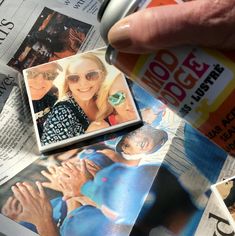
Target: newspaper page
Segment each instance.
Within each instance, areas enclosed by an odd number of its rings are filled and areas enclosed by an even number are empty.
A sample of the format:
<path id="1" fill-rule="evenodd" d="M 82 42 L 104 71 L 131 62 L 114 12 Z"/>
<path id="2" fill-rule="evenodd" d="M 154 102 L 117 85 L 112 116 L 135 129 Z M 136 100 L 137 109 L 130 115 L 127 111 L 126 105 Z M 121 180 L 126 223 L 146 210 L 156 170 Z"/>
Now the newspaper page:
<path id="1" fill-rule="evenodd" d="M 0 62 L 21 71 L 26 68 L 51 61 L 70 56 L 82 51 L 104 46 L 104 44 L 99 34 L 99 24 L 96 18 L 96 14 L 91 11 L 81 8 L 65 7 L 65 5 L 56 1 L 49 1 L 21 0 L 16 3 L 8 0 L 3 0 L 0 4 L 1 25 L 0 38 Z"/>
<path id="2" fill-rule="evenodd" d="M 18 84 L 18 78 L 19 76 L 17 72 L 13 70 L 12 70 L 6 66 L 2 65 L 0 65 L 1 66 L 0 73 L 0 114 L 7 100 L 10 95 L 13 88 L 15 86 Z"/>
<path id="3" fill-rule="evenodd" d="M 65 4 L 66 6 L 71 7 L 75 9 L 81 9 L 85 12 L 92 15 L 97 16 L 99 9 L 103 1 L 104 0 L 57 0 L 60 2 Z"/>
<path id="4" fill-rule="evenodd" d="M 225 214 L 214 194 L 212 193 L 210 199 L 202 217 L 199 225 L 195 235 L 199 236 L 203 235 L 203 233 L 209 236 L 213 236 L 215 235 L 220 236 L 231 235 L 231 236 L 235 235 L 235 233 L 230 225 L 230 224 Z M 235 175 L 235 161 L 233 157 L 229 156 L 228 157 L 222 169 L 219 177 L 217 182 L 224 180 Z"/>
<path id="5" fill-rule="evenodd" d="M 30 113 L 26 114 L 25 106 L 22 94 L 20 85 L 22 80 L 20 73 L 4 65 L 0 65 L 1 76 L 0 84 L 1 82 L 0 89 L 1 93 L 0 100 L 1 107 L 2 109 L 0 113 L 0 131 L 1 129 L 0 138 L 0 185 L 4 184 L 7 181 L 19 172 L 38 158 L 38 155 L 36 155 L 35 144 L 36 138 L 35 140 L 34 133 L 32 127 L 32 123 L 29 122 Z"/>

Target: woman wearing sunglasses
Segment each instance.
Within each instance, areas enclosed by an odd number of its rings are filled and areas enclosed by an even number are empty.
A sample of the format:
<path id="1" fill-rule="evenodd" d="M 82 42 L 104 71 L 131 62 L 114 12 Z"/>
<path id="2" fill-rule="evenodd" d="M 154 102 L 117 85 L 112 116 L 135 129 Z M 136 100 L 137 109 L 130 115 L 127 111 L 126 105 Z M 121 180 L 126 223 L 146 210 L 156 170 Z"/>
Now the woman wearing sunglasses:
<path id="1" fill-rule="evenodd" d="M 65 73 L 65 78 L 64 82 L 62 99 L 54 106 L 44 125 L 44 132 L 41 139 L 41 144 L 46 145 L 77 136 L 85 133 L 90 123 L 95 120 L 98 112 L 98 108 L 96 102 L 98 92 L 107 75 L 107 71 L 102 61 L 95 55 L 91 53 L 87 53 L 82 55 L 74 60 L 70 61 Z"/>

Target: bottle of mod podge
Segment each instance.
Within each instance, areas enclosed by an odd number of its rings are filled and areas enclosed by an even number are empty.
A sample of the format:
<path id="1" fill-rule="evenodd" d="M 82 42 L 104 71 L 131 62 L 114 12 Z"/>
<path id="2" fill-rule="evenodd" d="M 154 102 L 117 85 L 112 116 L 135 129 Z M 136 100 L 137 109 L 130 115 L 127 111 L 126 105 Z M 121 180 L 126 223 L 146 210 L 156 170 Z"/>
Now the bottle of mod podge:
<path id="1" fill-rule="evenodd" d="M 130 54 L 118 52 L 109 46 L 106 55 L 106 59 L 122 71 L 132 80 L 136 82 L 165 104 L 176 113 L 183 118 L 230 154 L 235 156 L 235 54 L 229 53 L 226 54 L 215 50 L 193 47 L 183 47 L 167 49 L 159 49 L 155 54 L 142 55 Z M 100 29 L 102 38 L 107 42 L 107 35 L 110 28 L 120 19 L 132 13 L 142 7 L 150 7 L 167 4 L 162 0 L 143 1 L 139 0 L 105 0 L 102 5 L 98 16 L 101 23 Z M 167 3 L 175 3 L 175 0 L 168 0 Z"/>

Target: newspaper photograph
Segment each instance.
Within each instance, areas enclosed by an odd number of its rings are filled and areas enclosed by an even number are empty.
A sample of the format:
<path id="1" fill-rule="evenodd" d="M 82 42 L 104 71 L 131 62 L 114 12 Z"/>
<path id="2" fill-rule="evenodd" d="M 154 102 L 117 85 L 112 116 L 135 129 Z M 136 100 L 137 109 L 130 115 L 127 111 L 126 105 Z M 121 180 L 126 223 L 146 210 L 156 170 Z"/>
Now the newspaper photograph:
<path id="1" fill-rule="evenodd" d="M 39 234 L 43 235 L 40 227 L 43 217 L 32 213 L 34 200 L 48 206 L 47 210 L 52 213 L 51 218 L 46 219 L 53 223 L 48 225 L 47 232 L 56 230 L 58 235 L 88 235 L 90 231 L 96 235 L 129 235 L 137 217 L 143 205 L 146 196 L 166 154 L 171 146 L 170 142 L 179 126 L 180 120 L 169 111 L 161 103 L 151 98 L 146 100 L 148 104 L 139 103 L 140 110 L 146 117 L 147 111 L 151 114 L 145 125 L 139 128 L 106 135 L 90 145 L 76 148 L 64 152 L 42 157 L 23 170 L 13 178 L 1 186 L 0 194 L 1 213 L 12 220 Z M 22 202 L 18 197 L 26 186 L 29 197 L 32 201 Z M 138 96 L 148 98 L 148 94 L 140 88 L 134 85 L 132 89 Z M 31 211 L 30 216 L 23 215 L 25 211 Z M 73 176 L 69 174 L 71 171 L 73 167 Z M 45 192 L 46 190 L 47 197 L 42 197 Z M 77 220 L 82 223 L 77 225 Z M 164 128 L 164 124 L 170 124 Z"/>
<path id="2" fill-rule="evenodd" d="M 96 19 L 96 16 L 83 10 L 82 8 L 74 9 L 69 7 L 65 7 L 65 5 L 56 1 L 40 1 L 30 0 L 18 1 L 17 4 L 10 1 L 4 0 L 0 6 L 1 24 L 2 24 L 0 42 L 0 62 L 8 65 L 20 71 L 26 68 L 54 60 L 70 56 L 82 51 L 99 47 L 104 46 L 99 34 L 99 25 Z"/>
<path id="3" fill-rule="evenodd" d="M 219 174 L 226 157 L 222 151 L 184 122 L 164 105 L 152 97 L 135 83 L 129 82 L 142 117 L 145 121 L 144 125 L 139 128 L 106 135 L 88 145 L 75 147 L 64 152 L 44 156 L 37 160 L 1 186 L 0 195 L 0 203 L 1 213 L 12 220 L 36 233 L 43 235 L 43 230 L 53 233 L 49 235 L 88 235 L 92 234 L 97 236 L 112 235 L 131 235 L 135 233 L 139 235 L 178 235 L 191 229 L 190 233 L 182 235 L 193 235 L 199 222 L 197 214 L 205 209 L 208 199 L 206 193 Z M 46 206 L 46 211 L 44 216 L 36 214 L 34 206 L 36 200 L 39 207 Z M 25 190 L 27 192 L 26 201 L 20 197 Z M 42 228 L 42 219 L 46 219 L 47 224 Z M 22 214 L 29 211 L 31 214 Z M 213 153 L 220 154 L 215 156 Z"/>

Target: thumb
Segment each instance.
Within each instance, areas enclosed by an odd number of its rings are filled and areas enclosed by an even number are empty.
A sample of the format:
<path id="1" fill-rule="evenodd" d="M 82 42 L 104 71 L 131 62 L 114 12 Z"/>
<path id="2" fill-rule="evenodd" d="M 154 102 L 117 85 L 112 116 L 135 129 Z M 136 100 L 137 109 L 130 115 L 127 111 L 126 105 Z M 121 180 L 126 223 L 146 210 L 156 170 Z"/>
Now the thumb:
<path id="1" fill-rule="evenodd" d="M 235 17 L 234 8 L 235 0 L 225 0 L 221 1 L 215 0 L 197 0 L 195 1 L 187 2 L 180 4 L 154 7 L 139 11 L 117 22 L 109 31 L 108 38 L 111 45 L 118 50 L 126 52 L 140 53 L 153 52 L 160 48 L 172 47 L 180 45 L 197 45 L 216 48 L 235 48 L 235 34 L 233 28 L 235 21 Z"/>

